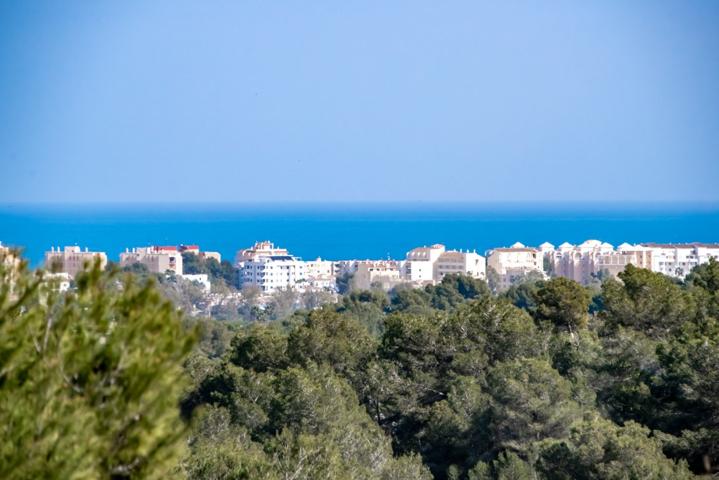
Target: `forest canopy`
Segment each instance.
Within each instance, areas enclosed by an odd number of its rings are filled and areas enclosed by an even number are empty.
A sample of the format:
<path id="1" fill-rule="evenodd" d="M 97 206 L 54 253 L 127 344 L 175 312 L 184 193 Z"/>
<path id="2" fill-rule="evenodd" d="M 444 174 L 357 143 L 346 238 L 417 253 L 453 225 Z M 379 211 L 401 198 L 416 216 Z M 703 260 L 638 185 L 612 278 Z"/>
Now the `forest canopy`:
<path id="1" fill-rule="evenodd" d="M 630 265 L 617 279 L 606 279 L 594 290 L 565 279 L 531 280 L 494 296 L 482 281 L 458 275 L 447 276 L 440 284 L 419 289 L 350 291 L 337 303 L 287 314 L 284 318 L 241 325 L 207 319 L 186 319 L 159 293 L 152 280 L 136 281 L 132 273 L 90 269 L 77 278 L 75 289 L 61 294 L 40 272 L 29 272 L 24 264 L 2 263 L 0 278 L 0 472 L 1 478 L 68 478 L 319 479 L 680 479 L 718 472 L 719 457 L 719 264 L 713 261 L 694 270 L 683 283 Z"/>

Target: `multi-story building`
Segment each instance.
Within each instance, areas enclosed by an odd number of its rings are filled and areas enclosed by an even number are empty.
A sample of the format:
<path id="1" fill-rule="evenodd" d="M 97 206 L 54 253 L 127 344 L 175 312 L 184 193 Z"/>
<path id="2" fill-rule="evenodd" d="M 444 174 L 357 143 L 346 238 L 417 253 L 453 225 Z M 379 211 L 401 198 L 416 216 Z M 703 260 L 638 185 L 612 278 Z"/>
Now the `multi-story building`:
<path id="1" fill-rule="evenodd" d="M 169 271 L 177 275 L 183 275 L 183 268 L 182 255 L 176 246 L 151 246 L 149 247 L 141 247 L 126 251 L 120 254 L 120 266 L 124 267 L 139 263 L 147 267 L 148 271 L 154 273 L 165 273 Z"/>
<path id="2" fill-rule="evenodd" d="M 74 278 L 78 272 L 82 271 L 87 266 L 92 266 L 98 259 L 100 263 L 100 268 L 104 269 L 107 263 L 107 255 L 103 252 L 99 252 L 89 251 L 86 247 L 83 252 L 79 246 L 65 246 L 63 250 L 58 247 L 51 247 L 51 251 L 45 252 L 44 265 L 47 270 L 56 273 L 66 273 Z"/>
<path id="3" fill-rule="evenodd" d="M 719 244 L 698 243 L 680 244 L 668 244 L 646 243 L 641 245 L 650 251 L 651 263 L 651 271 L 658 272 L 673 277 L 683 279 L 696 266 L 709 262 L 709 258 L 719 259 Z"/>
<path id="4" fill-rule="evenodd" d="M 240 272 L 240 285 L 253 285 L 259 287 L 263 293 L 271 293 L 279 289 L 293 288 L 306 281 L 307 276 L 305 263 L 300 258 L 290 255 L 286 249 L 276 248 L 270 241 L 256 242 L 253 247 L 238 252 L 236 265 Z"/>
<path id="5" fill-rule="evenodd" d="M 402 265 L 401 274 L 402 279 L 415 285 L 420 285 L 440 282 L 445 275 L 461 273 L 477 278 L 486 278 L 486 262 L 484 257 L 474 252 L 458 250 L 447 250 L 443 244 L 435 244 L 428 247 L 420 247 L 412 249 L 406 254 L 406 258 Z"/>
<path id="6" fill-rule="evenodd" d="M 474 251 L 473 252 L 458 250 L 449 250 L 442 253 L 437 259 L 434 264 L 434 269 L 433 278 L 435 282 L 440 282 L 445 275 L 452 274 L 463 274 L 478 279 L 486 279 L 486 259 Z"/>
<path id="7" fill-rule="evenodd" d="M 404 281 L 401 274 L 402 262 L 391 260 L 366 260 L 364 261 L 357 261 L 355 264 L 353 283 L 354 288 L 365 290 L 375 287 L 381 288 L 385 290 L 389 290 Z"/>
<path id="8" fill-rule="evenodd" d="M 429 247 L 419 247 L 408 251 L 403 265 L 402 278 L 408 282 L 418 285 L 432 283 L 434 282 L 435 263 L 445 251 L 445 246 L 441 244 L 435 244 Z"/>
<path id="9" fill-rule="evenodd" d="M 182 253 L 190 253 L 198 256 L 202 258 L 210 258 L 215 259 L 219 264 L 221 261 L 221 256 L 219 252 L 211 251 L 201 251 L 198 245 L 179 245 L 178 250 Z"/>
<path id="10" fill-rule="evenodd" d="M 592 275 L 598 272 L 597 263 L 597 259 L 614 253 L 614 247 L 608 243 L 604 243 L 598 240 L 588 240 L 577 246 L 564 242 L 558 249 L 554 251 L 552 259 L 553 265 L 552 271 L 554 275 L 568 278 L 583 284 L 589 283 L 592 279 Z"/>
<path id="11" fill-rule="evenodd" d="M 487 266 L 495 271 L 499 277 L 499 289 L 507 289 L 513 283 L 522 279 L 533 271 L 543 276 L 543 259 L 542 252 L 537 249 L 528 247 L 518 242 L 508 248 L 496 248 L 490 251 L 487 260 Z"/>
<path id="12" fill-rule="evenodd" d="M 608 252 L 598 255 L 594 260 L 594 273 L 597 274 L 603 272 L 615 277 L 625 269 L 627 265 L 631 264 L 639 268 L 651 269 L 651 250 L 640 245 L 631 245 L 627 243 L 622 243 L 614 252 Z"/>
<path id="13" fill-rule="evenodd" d="M 318 258 L 315 260 L 305 262 L 305 269 L 307 286 L 313 289 L 328 290 L 336 290 L 335 262 L 324 260 Z"/>

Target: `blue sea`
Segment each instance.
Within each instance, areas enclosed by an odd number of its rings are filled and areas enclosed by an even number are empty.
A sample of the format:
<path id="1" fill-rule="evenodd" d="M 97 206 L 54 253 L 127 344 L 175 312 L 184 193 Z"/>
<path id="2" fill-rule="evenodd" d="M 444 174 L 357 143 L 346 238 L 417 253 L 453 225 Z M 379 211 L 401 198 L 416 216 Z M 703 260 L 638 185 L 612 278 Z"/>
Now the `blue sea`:
<path id="1" fill-rule="evenodd" d="M 302 204 L 243 205 L 64 205 L 0 205 L 0 243 L 22 247 L 34 265 L 38 265 L 51 246 L 77 245 L 106 252 L 115 261 L 126 248 L 151 245 L 199 244 L 201 249 L 219 251 L 225 259 L 233 260 L 236 250 L 252 245 L 257 240 L 270 240 L 305 259 L 401 258 L 413 247 L 443 242 L 448 248 L 477 250 L 480 254 L 493 247 L 506 246 L 518 241 L 528 245 L 538 245 L 546 240 L 558 246 L 561 242 L 579 243 L 587 239 L 597 239 L 617 245 L 623 242 L 719 242 L 719 205 L 671 204 L 438 204 L 350 204 L 328 205 Z"/>

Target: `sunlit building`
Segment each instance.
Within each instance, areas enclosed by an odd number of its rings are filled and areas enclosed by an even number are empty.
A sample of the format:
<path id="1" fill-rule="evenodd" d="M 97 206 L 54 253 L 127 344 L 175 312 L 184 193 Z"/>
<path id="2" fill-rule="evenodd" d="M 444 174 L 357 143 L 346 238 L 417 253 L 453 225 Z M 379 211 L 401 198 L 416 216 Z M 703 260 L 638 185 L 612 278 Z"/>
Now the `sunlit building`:
<path id="1" fill-rule="evenodd" d="M 145 266 L 149 272 L 156 273 L 164 273 L 171 272 L 177 275 L 183 275 L 183 266 L 182 255 L 176 246 L 151 246 L 149 247 L 141 247 L 128 250 L 120 254 L 120 267 L 126 267 L 135 264 L 141 264 Z"/>
<path id="2" fill-rule="evenodd" d="M 101 252 L 89 251 L 86 247 L 84 251 L 78 246 L 66 246 L 62 249 L 59 247 L 51 247 L 51 251 L 45 252 L 44 261 L 45 268 L 49 271 L 56 273 L 67 273 L 70 277 L 74 278 L 78 272 L 82 271 L 87 266 L 92 266 L 94 262 L 99 260 L 100 264 L 100 268 L 104 269 L 107 263 L 107 256 L 105 252 Z"/>

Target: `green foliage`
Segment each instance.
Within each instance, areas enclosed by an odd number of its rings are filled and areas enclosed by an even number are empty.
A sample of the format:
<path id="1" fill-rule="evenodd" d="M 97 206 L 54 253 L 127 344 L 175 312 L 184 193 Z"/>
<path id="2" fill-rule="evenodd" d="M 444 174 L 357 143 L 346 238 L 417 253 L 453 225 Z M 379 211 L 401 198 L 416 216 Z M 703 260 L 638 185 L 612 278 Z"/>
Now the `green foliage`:
<path id="1" fill-rule="evenodd" d="M 588 310 L 591 299 L 589 292 L 578 283 L 560 276 L 543 283 L 537 290 L 534 296 L 535 309 L 535 316 L 540 321 L 548 321 L 557 327 L 567 329 L 571 332 L 586 327 L 588 323 Z"/>
<path id="2" fill-rule="evenodd" d="M 156 276 L 148 275 L 139 283 L 96 271 L 77 277 L 77 291 L 61 295 L 37 276 L 5 272 L 0 294 L 0 434 L 0 475 L 11 478 L 154 477 L 184 476 L 201 479 L 481 479 L 682 479 L 719 470 L 719 327 L 717 296 L 719 269 L 715 261 L 696 269 L 683 283 L 630 266 L 617 280 L 608 279 L 594 292 L 566 279 L 524 281 L 500 296 L 492 295 L 485 283 L 460 275 L 447 275 L 440 284 L 419 289 L 398 287 L 389 295 L 379 290 L 349 292 L 338 304 L 319 307 L 316 297 L 281 291 L 262 309 L 255 290 L 247 287 L 227 312 L 253 321 L 248 325 L 194 319 L 182 321 L 160 294 L 172 298 L 181 284 L 171 276 L 162 275 L 160 293 L 152 285 Z M 189 356 L 189 325 L 195 325 L 202 336 Z M 210 270 L 209 262 L 194 262 L 192 268 Z"/>
<path id="3" fill-rule="evenodd" d="M 225 260 L 219 262 L 214 258 L 208 258 L 188 252 L 182 253 L 183 265 L 183 273 L 188 274 L 208 274 L 210 281 L 213 285 L 221 283 L 226 287 L 232 290 L 237 289 L 239 284 L 239 271 L 229 261 Z"/>
<path id="4" fill-rule="evenodd" d="M 0 478 L 162 478 L 175 467 L 176 459 L 181 453 L 185 429 L 176 406 L 184 386 L 182 364 L 195 339 L 186 332 L 176 311 L 151 284 L 139 286 L 128 276 L 121 283 L 116 273 L 102 273 L 98 266 L 76 278 L 77 290 L 61 295 L 52 283 L 43 281 L 41 272 L 31 276 L 24 268 L 6 269 L 0 261 L 0 419 Z"/>
<path id="5" fill-rule="evenodd" d="M 524 359 L 498 364 L 490 373 L 488 379 L 488 391 L 492 398 L 490 428 L 492 435 L 492 442 L 497 450 L 507 450 L 525 453 L 532 442 L 548 438 L 561 438 L 565 436 L 574 420 L 580 418 L 582 412 L 578 404 L 574 401 L 571 382 L 564 378 L 545 361 L 536 359 Z"/>
<path id="6" fill-rule="evenodd" d="M 640 330 L 652 337 L 663 338 L 678 330 L 683 322 L 695 319 L 695 306 L 690 295 L 668 277 L 648 270 L 635 268 L 631 263 L 619 276 L 621 282 L 614 280 L 606 280 L 602 286 L 602 291 L 604 310 L 601 314 L 610 327 L 623 326 Z"/>
<path id="7" fill-rule="evenodd" d="M 662 452 L 662 443 L 658 438 L 651 436 L 649 429 L 631 421 L 622 427 L 602 419 L 592 419 L 577 424 L 567 439 L 549 441 L 538 444 L 538 454 L 537 469 L 547 480 L 596 479 L 618 480 L 629 479 L 644 479 L 653 480 L 674 479 L 678 480 L 695 478 L 686 467 L 686 462 L 676 463 L 664 456 Z"/>

